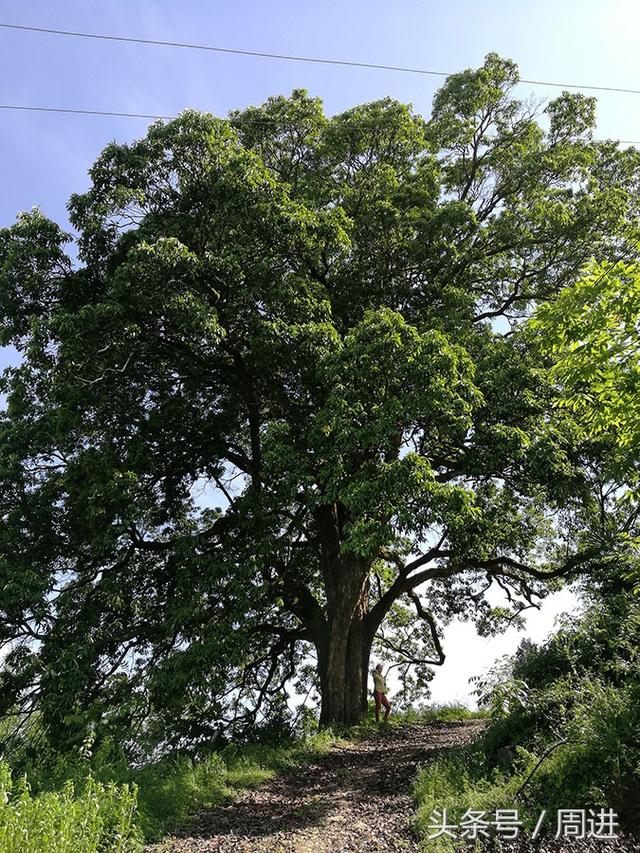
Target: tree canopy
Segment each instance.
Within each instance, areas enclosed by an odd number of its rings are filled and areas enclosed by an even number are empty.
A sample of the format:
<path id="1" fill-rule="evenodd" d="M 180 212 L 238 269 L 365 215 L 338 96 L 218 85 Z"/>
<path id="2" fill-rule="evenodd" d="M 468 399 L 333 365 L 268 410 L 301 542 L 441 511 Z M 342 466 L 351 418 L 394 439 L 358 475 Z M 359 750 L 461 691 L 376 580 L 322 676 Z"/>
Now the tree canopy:
<path id="1" fill-rule="evenodd" d="M 541 113 L 513 95 L 518 76 L 514 63 L 489 53 L 482 68 L 450 76 L 436 96 L 429 121 L 389 97 L 327 118 L 319 100 L 300 90 L 220 119 L 194 110 L 153 126 L 134 144 L 109 144 L 90 170 L 91 188 L 69 202 L 74 237 L 34 210 L 0 233 L 0 316 L 4 343 L 16 346 L 24 360 L 2 378 L 9 405 L 0 422 L 0 513 L 1 639 L 10 649 L 0 676 L 2 710 L 39 714 L 51 736 L 66 744 L 83 736 L 86 726 L 180 744 L 209 738 L 220 725 L 240 725 L 281 707 L 288 683 L 321 690 L 323 722 L 354 722 L 364 713 L 371 644 L 402 668 L 406 689 L 425 688 L 434 667 L 444 661 L 440 630 L 451 617 L 473 618 L 485 633 L 504 627 L 560 578 L 588 570 L 603 555 L 603 542 L 576 533 L 597 510 L 592 492 L 609 445 L 595 442 L 569 408 L 556 405 L 563 392 L 549 372 L 550 358 L 524 328 L 532 310 L 574 286 L 591 257 L 614 258 L 636 246 L 638 152 L 593 140 L 594 100 L 565 92 Z M 484 595 L 492 585 L 503 589 L 510 607 L 493 609 Z M 77 244 L 78 263 L 66 251 L 70 240 Z"/>

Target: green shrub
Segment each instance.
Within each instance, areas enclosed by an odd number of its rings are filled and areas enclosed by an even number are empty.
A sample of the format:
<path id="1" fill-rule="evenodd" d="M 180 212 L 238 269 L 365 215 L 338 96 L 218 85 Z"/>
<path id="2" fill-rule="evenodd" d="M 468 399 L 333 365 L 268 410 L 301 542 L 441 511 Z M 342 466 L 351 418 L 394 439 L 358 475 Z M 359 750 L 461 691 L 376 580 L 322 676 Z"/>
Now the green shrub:
<path id="1" fill-rule="evenodd" d="M 136 849 L 136 839 L 155 840 L 186 820 L 198 808 L 217 805 L 232 798 L 237 790 L 258 785 L 285 768 L 308 761 L 327 751 L 336 736 L 331 732 L 325 731 L 302 738 L 268 738 L 265 733 L 261 743 L 231 744 L 196 761 L 187 756 L 179 755 L 137 768 L 130 767 L 125 758 L 105 743 L 94 753 L 88 741 L 85 748 L 63 755 L 46 752 L 44 760 L 26 759 L 24 749 L 13 752 L 14 758 L 19 759 L 20 775 L 15 783 L 11 781 L 7 762 L 0 764 L 7 802 L 0 813 L 0 853 L 41 851 L 90 853 L 94 850 L 125 851 Z M 25 846 L 23 842 L 27 833 L 33 846 Z M 86 824 L 86 839 L 78 834 Z M 50 840 L 55 837 L 57 846 Z"/>
<path id="2" fill-rule="evenodd" d="M 614 809 L 624 830 L 638 831 L 637 801 L 640 796 L 640 684 L 637 657 L 627 653 L 625 646 L 616 657 L 614 642 L 607 640 L 608 666 L 602 675 L 581 665 L 570 673 L 559 666 L 548 681 L 542 671 L 536 672 L 535 650 L 528 652 L 527 667 L 535 685 L 532 689 L 519 678 L 513 686 L 508 683 L 509 674 L 502 665 L 494 694 L 487 697 L 492 709 L 490 724 L 479 741 L 453 754 L 442 756 L 419 773 L 414 789 L 419 806 L 416 825 L 425 840 L 436 831 L 430 828 L 432 815 L 446 808 L 449 823 L 454 823 L 469 809 L 484 811 L 489 821 L 496 808 L 517 809 L 523 823 L 522 834 L 531 831 L 538 815 L 546 808 L 547 815 L 554 815 L 557 809 Z M 424 843 L 434 853 L 463 848 L 464 841 L 441 837 Z M 549 650 L 560 647 L 557 637 L 542 650 L 542 657 L 548 658 Z M 566 646 L 574 639 L 565 635 Z M 580 645 L 584 642 L 580 625 Z M 596 638 L 604 646 L 603 637 Z"/>
<path id="3" fill-rule="evenodd" d="M 92 853 L 96 851 L 123 853 L 139 849 L 141 839 L 155 841 L 184 821 L 199 808 L 217 805 L 231 799 L 238 790 L 258 785 L 282 770 L 313 760 L 327 751 L 340 735 L 337 731 L 324 730 L 303 738 L 262 738 L 263 742 L 234 743 L 197 761 L 184 755 L 166 759 L 135 769 L 106 744 L 92 754 L 91 744 L 66 756 L 58 755 L 53 762 L 48 754 L 46 764 L 28 761 L 22 765 L 28 770 L 29 785 L 22 779 L 11 783 L 8 767 L 0 764 L 7 802 L 0 811 L 0 852 L 5 853 L 50 853 Z M 433 706 L 423 711 L 392 716 L 390 726 L 408 723 L 462 720 L 479 714 L 457 705 Z M 374 724 L 371 718 L 361 726 L 341 732 L 352 738 L 370 734 Z M 22 843 L 28 834 L 30 847 Z"/>
<path id="4" fill-rule="evenodd" d="M 136 824 L 137 810 L 135 786 L 103 784 L 89 776 L 79 789 L 69 779 L 58 792 L 46 792 L 33 797 L 25 776 L 14 782 L 7 764 L 1 763 L 0 768 L 0 849 L 5 853 L 104 853 L 130 853 L 141 849 L 141 836 Z"/>
<path id="5" fill-rule="evenodd" d="M 627 828 L 631 829 L 637 826 L 637 794 L 640 790 L 640 684 L 636 681 L 620 688 L 593 677 L 576 684 L 576 698 L 569 718 L 562 734 L 562 743 L 548 756 L 531 782 L 529 796 L 534 801 L 547 803 L 552 808 L 566 807 L 567 803 L 589 806 L 613 807 Z"/>

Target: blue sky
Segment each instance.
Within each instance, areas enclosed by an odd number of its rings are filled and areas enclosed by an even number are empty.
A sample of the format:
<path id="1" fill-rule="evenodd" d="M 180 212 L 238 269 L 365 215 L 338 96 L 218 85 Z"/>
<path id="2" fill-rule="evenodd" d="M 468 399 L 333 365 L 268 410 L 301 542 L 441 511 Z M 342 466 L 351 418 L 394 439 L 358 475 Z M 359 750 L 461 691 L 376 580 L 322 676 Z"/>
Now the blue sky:
<path id="1" fill-rule="evenodd" d="M 106 2 L 3 0 L 0 17 L 4 22 L 262 50 L 343 58 L 455 71 L 479 64 L 491 49 L 516 61 L 524 78 L 640 87 L 640 52 L 636 49 L 640 23 L 640 4 L 631 0 L 482 0 L 452 0 L 448 2 L 357 0 L 306 2 L 290 0 L 210 2 L 203 0 L 110 0 Z M 196 106 L 220 114 L 302 86 L 324 99 L 329 114 L 388 94 L 411 104 L 427 115 L 440 78 L 377 70 L 323 66 L 147 46 L 94 41 L 0 29 L 2 102 L 171 114 Z M 86 170 L 108 141 L 133 139 L 145 133 L 145 120 L 0 111 L 0 161 L 3 170 L 0 198 L 0 226 L 11 224 L 17 212 L 39 204 L 48 215 L 64 223 L 68 196 L 87 186 Z M 602 92 L 599 96 L 599 133 L 608 137 L 640 140 L 640 96 Z M 557 90 L 522 84 L 522 96 L 552 97 Z"/>
<path id="2" fill-rule="evenodd" d="M 201 0 L 110 0 L 106 2 L 4 0 L 0 9 L 1 22 L 110 34 L 419 67 L 452 72 L 480 65 L 486 53 L 493 50 L 516 61 L 524 78 L 640 89 L 640 4 L 632 0 L 452 0 L 448 2 L 359 0 L 311 2 L 288 0 L 216 2 Z M 171 114 L 191 106 L 221 114 L 302 87 L 323 98 L 328 114 L 388 95 L 413 104 L 414 108 L 426 116 L 442 78 L 387 71 L 326 66 L 0 30 L 1 103 Z M 145 134 L 145 120 L 0 111 L 0 228 L 12 224 L 18 211 L 37 205 L 49 216 L 66 226 L 66 204 L 70 194 L 88 187 L 87 170 L 109 140 L 128 141 Z M 598 136 L 640 141 L 640 95 L 598 93 Z M 452 661 L 434 685 L 436 698 L 445 699 L 465 694 L 465 678 L 478 667 L 470 653 L 468 627 L 452 626 L 446 634 Z M 538 640 L 551 627 L 553 615 L 574 601 L 563 592 L 529 622 L 529 630 Z M 475 642 L 474 650 L 487 662 L 515 646 L 516 637 Z M 523 84 L 518 89 L 522 97 L 553 98 L 560 90 Z M 0 368 L 11 361 L 11 352 L 0 350 Z"/>

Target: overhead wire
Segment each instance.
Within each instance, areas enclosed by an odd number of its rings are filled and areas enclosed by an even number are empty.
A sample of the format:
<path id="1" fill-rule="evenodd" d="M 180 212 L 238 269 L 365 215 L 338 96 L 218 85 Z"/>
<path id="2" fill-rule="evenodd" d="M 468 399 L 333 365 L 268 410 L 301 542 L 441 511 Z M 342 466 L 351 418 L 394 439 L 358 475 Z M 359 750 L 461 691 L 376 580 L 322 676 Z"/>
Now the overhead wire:
<path id="1" fill-rule="evenodd" d="M 171 116 L 156 114 L 125 112 L 75 108 L 69 108 L 42 106 L 23 105 L 11 104 L 0 104 L 0 110 L 5 110 L 28 111 L 58 113 L 104 116 L 135 118 L 169 120 L 176 118 L 176 116 Z"/>
<path id="2" fill-rule="evenodd" d="M 77 31 L 10 23 L 0 22 L 1 29 L 31 32 L 80 38 L 213 52 L 291 61 L 373 69 L 445 77 L 451 76 L 453 72 L 448 72 L 414 67 L 348 60 L 293 55 L 193 43 Z M 173 120 L 178 116 L 149 113 L 94 109 L 17 104 L 0 104 L 0 110 L 111 117 L 134 118 L 152 120 Z M 584 84 L 574 84 L 519 78 L 520 83 L 568 89 L 568 88 L 632 94 L 640 94 L 640 90 L 611 86 Z M 238 123 L 261 124 L 266 122 L 255 120 L 234 119 Z M 640 140 L 617 140 L 619 144 L 640 145 Z M 229 122 L 233 119 L 217 117 L 222 121 Z M 365 127 L 370 126 L 354 122 L 354 125 Z"/>
<path id="3" fill-rule="evenodd" d="M 142 113 L 104 110 L 75 108 L 41 106 L 10 104 L 0 104 L 0 110 L 11 111 L 41 112 L 63 114 L 92 115 L 96 116 L 133 118 L 170 121 L 176 119 L 178 115 L 164 115 L 157 113 Z M 214 116 L 219 121 L 241 125 L 268 125 L 274 123 L 267 119 L 253 120 L 240 117 L 236 118 L 229 118 Z M 630 145 L 640 145 L 640 140 L 593 139 L 594 142 L 603 142 L 607 141 Z M 369 128 L 374 129 L 378 125 L 355 122 L 349 125 L 354 128 Z"/>
<path id="4" fill-rule="evenodd" d="M 455 73 L 415 67 L 321 57 L 313 57 L 165 40 L 68 30 L 0 22 L 0 29 L 21 31 L 105 41 L 167 47 L 288 61 L 399 72 L 429 76 L 448 77 Z M 172 120 L 178 117 L 159 114 L 76 108 L 7 104 L 0 104 L 0 110 L 28 111 L 67 114 L 164 120 Z M 592 84 L 576 84 L 523 78 L 519 78 L 518 83 L 546 87 L 640 95 L 640 89 Z M 597 281 L 611 274 L 619 263 L 629 259 L 627 250 L 616 262 L 602 272 Z M 265 124 L 265 120 L 247 120 L 216 117 L 222 121 L 253 124 Z M 640 140 L 617 140 L 618 144 L 640 145 Z M 368 125 L 353 123 L 363 127 Z"/>
<path id="5" fill-rule="evenodd" d="M 379 63 L 279 53 L 184 42 L 78 31 L 0 22 L 0 28 L 88 39 L 100 40 L 213 52 L 280 60 L 391 71 L 396 72 L 445 77 L 451 76 L 453 72 L 449 72 L 423 68 Z M 562 88 L 568 88 L 631 94 L 640 94 L 640 89 L 591 84 L 579 84 L 521 78 L 518 82 L 533 85 Z"/>

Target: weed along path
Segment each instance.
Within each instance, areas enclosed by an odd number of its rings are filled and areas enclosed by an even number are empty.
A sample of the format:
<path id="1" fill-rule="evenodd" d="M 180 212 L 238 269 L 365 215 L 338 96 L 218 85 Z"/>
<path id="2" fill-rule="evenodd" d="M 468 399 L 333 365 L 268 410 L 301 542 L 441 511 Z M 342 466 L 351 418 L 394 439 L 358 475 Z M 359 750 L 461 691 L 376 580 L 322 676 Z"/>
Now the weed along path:
<path id="1" fill-rule="evenodd" d="M 442 750 L 456 748 L 478 736 L 485 724 L 484 720 L 472 719 L 467 721 L 420 723 L 384 727 L 365 739 L 345 746 L 337 746 L 316 762 L 290 770 L 255 789 L 243 792 L 231 803 L 197 812 L 185 827 L 160 843 L 146 849 L 155 853 L 238 853 L 321 853 L 351 851 L 419 851 L 419 845 L 410 828 L 415 806 L 410 787 L 420 764 L 427 762 Z"/>

